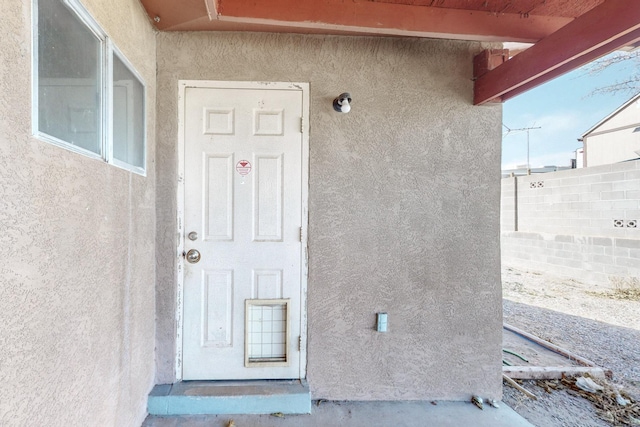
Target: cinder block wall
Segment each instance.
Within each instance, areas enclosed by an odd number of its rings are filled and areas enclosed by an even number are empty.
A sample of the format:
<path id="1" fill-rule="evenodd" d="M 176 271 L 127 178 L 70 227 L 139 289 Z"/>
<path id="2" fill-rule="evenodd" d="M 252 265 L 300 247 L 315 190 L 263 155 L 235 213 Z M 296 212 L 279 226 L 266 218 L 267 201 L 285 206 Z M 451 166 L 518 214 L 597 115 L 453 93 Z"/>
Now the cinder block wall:
<path id="1" fill-rule="evenodd" d="M 640 160 L 608 165 L 514 178 L 502 179 L 501 227 L 502 253 L 503 263 L 529 269 L 549 271 L 593 283 L 609 284 L 612 277 L 640 277 L 640 180 Z"/>
<path id="2" fill-rule="evenodd" d="M 518 180 L 515 178 L 502 179 L 501 186 L 501 231 L 514 231 L 518 230 L 516 205 Z"/>

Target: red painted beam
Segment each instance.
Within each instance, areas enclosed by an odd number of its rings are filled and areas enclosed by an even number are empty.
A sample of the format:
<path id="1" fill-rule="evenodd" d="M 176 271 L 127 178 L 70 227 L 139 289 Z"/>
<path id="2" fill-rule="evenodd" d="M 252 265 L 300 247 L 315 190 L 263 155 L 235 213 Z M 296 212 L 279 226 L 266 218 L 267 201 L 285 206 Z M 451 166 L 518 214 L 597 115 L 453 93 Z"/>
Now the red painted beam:
<path id="1" fill-rule="evenodd" d="M 159 30 L 164 30 L 180 24 L 197 20 L 204 17 L 208 21 L 208 15 L 207 6 L 203 0 L 188 0 L 178 1 L 156 0 L 140 0 L 152 22 Z"/>
<path id="2" fill-rule="evenodd" d="M 473 66 L 474 80 L 481 76 L 494 69 L 505 62 L 509 59 L 509 49 L 489 49 L 483 51 L 474 57 Z M 502 102 L 502 98 L 496 98 L 491 101 L 494 102 Z"/>
<path id="3" fill-rule="evenodd" d="M 476 77 L 474 88 L 474 104 L 478 105 L 499 98 L 505 100 L 572 70 L 617 49 L 640 39 L 640 1 L 608 0 L 537 43 L 533 46 L 494 69 Z"/>
<path id="4" fill-rule="evenodd" d="M 282 26 L 286 27 L 349 31 L 353 33 L 400 35 L 470 40 L 535 42 L 545 37 L 570 22 L 571 18 L 501 13 L 497 14 L 492 12 L 397 4 L 364 0 L 277 0 L 261 1 L 251 0 L 217 0 L 218 21 Z"/>
<path id="5" fill-rule="evenodd" d="M 569 72 L 618 49 L 623 46 L 631 45 L 640 40 L 640 29 L 632 32 L 610 43 L 604 45 L 588 53 L 553 70 L 548 73 L 529 82 L 505 94 L 501 97 L 503 102 L 507 100 L 523 93 L 548 81 Z"/>

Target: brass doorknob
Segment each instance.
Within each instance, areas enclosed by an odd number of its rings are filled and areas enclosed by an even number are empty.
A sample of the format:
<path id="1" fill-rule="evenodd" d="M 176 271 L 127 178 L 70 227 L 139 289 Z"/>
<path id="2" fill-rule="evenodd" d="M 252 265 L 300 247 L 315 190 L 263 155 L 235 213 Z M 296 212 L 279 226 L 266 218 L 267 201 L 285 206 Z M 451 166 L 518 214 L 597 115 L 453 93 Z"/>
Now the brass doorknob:
<path id="1" fill-rule="evenodd" d="M 199 262 L 201 258 L 201 255 L 199 251 L 194 249 L 192 249 L 187 252 L 186 257 L 187 262 L 194 264 Z"/>

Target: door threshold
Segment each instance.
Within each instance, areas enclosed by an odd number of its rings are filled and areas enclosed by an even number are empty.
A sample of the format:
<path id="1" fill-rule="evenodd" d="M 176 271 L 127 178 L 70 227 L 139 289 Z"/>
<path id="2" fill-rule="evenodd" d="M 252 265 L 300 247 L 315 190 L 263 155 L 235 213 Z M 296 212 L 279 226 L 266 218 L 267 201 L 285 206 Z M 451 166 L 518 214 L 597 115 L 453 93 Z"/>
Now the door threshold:
<path id="1" fill-rule="evenodd" d="M 148 412 L 152 415 L 204 415 L 227 414 L 270 414 L 274 413 L 291 414 L 309 414 L 311 410 L 311 397 L 308 385 L 305 380 L 250 380 L 246 381 L 184 381 L 173 384 L 156 385 L 150 393 L 148 401 Z"/>

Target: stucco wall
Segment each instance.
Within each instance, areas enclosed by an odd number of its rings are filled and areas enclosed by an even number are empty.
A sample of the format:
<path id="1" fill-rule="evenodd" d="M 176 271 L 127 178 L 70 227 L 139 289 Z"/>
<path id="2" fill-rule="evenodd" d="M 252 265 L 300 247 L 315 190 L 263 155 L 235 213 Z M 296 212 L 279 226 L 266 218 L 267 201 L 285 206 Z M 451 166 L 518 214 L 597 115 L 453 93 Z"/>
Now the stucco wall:
<path id="1" fill-rule="evenodd" d="M 385 38 L 356 38 L 239 33 L 163 33 L 158 36 L 158 376 L 160 382 L 173 382 L 175 319 L 175 212 L 178 79 L 189 79 L 310 82 L 310 197 L 308 313 L 308 378 L 314 398 L 377 400 L 438 398 L 465 399 L 472 393 L 498 397 L 501 392 L 501 301 L 499 261 L 499 182 L 501 105 L 472 107 L 472 56 L 483 48 L 475 43 Z M 337 114 L 331 108 L 332 99 L 344 90 L 353 94 L 353 107 L 350 114 Z M 389 312 L 389 333 L 374 332 L 375 312 Z"/>
<path id="2" fill-rule="evenodd" d="M 31 2 L 24 0 L 3 0 L 0 34 L 0 325 L 0 426 L 132 426 L 140 424 L 146 413 L 146 397 L 153 383 L 155 246 L 155 35 L 138 0 L 86 0 L 86 6 L 147 82 L 148 177 L 140 176 L 35 139 L 31 134 Z"/>

